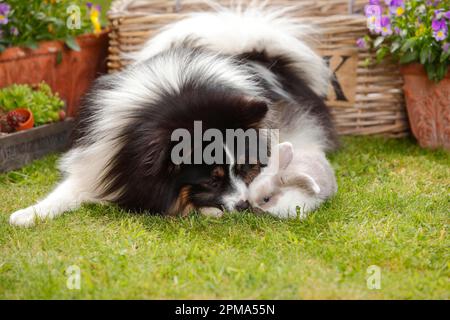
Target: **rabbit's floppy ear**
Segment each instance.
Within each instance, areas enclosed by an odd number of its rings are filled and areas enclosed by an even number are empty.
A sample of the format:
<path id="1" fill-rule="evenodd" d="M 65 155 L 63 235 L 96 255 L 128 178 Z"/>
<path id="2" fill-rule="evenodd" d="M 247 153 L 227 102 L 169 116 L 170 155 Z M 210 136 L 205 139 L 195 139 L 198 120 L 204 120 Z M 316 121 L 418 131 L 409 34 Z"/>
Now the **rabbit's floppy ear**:
<path id="1" fill-rule="evenodd" d="M 302 189 L 312 195 L 316 195 L 320 193 L 321 189 L 313 177 L 305 173 L 301 173 L 290 171 L 286 171 L 277 175 L 277 181 L 280 186 L 287 187 L 294 187 Z"/>

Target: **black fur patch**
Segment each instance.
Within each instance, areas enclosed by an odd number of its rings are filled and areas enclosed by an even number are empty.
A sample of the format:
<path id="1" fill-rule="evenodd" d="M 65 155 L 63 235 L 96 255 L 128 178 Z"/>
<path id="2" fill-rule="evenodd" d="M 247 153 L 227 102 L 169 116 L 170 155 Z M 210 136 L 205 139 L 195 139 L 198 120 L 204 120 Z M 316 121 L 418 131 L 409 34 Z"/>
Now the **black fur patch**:
<path id="1" fill-rule="evenodd" d="M 170 139 L 172 133 L 175 129 L 184 128 L 192 133 L 194 121 L 202 121 L 203 129 L 216 128 L 223 132 L 227 129 L 246 129 L 257 126 L 263 119 L 267 110 L 267 105 L 263 102 L 248 99 L 243 93 L 235 91 L 229 88 L 201 86 L 191 83 L 184 86 L 179 94 L 164 94 L 158 102 L 145 105 L 137 113 L 130 115 L 131 121 L 127 127 L 123 128 L 118 141 L 121 148 L 108 166 L 107 171 L 102 182 L 107 187 L 104 196 L 112 194 L 119 194 L 115 201 L 123 207 L 134 210 L 147 210 L 153 213 L 164 213 L 170 209 L 177 200 L 181 189 L 185 186 L 190 186 L 190 202 L 197 208 L 205 206 L 221 208 L 220 198 L 230 187 L 228 174 L 229 168 L 225 165 L 222 172 L 227 173 L 213 184 L 209 183 L 215 165 L 174 165 L 170 158 L 171 150 L 174 144 Z"/>

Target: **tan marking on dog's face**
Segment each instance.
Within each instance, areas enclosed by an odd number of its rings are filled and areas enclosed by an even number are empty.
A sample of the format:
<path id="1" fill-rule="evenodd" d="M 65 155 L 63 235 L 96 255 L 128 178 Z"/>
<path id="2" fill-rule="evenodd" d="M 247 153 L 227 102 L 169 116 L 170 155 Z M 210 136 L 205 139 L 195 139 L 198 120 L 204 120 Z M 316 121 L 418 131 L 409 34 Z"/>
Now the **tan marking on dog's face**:
<path id="1" fill-rule="evenodd" d="M 167 215 L 175 216 L 180 215 L 184 217 L 190 214 L 191 212 L 195 210 L 195 209 L 194 205 L 190 202 L 189 196 L 190 192 L 190 186 L 186 186 L 181 189 L 177 199 L 168 211 L 167 210 Z"/>
<path id="2" fill-rule="evenodd" d="M 223 167 L 221 166 L 217 166 L 212 170 L 211 175 L 213 178 L 217 178 L 221 179 L 222 178 L 225 176 L 225 171 Z"/>

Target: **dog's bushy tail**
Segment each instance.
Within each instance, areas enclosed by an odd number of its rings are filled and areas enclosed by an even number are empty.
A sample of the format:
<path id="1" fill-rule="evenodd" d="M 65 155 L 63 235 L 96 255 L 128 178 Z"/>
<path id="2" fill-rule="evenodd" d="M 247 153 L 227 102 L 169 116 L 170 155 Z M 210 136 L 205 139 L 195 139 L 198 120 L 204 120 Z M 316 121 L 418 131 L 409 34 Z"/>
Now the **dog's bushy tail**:
<path id="1" fill-rule="evenodd" d="M 173 46 L 189 44 L 193 46 L 199 46 L 210 49 L 219 53 L 234 55 L 241 55 L 252 52 L 261 52 L 275 60 L 280 56 L 288 58 L 291 62 L 291 66 L 316 94 L 323 97 L 327 94 L 330 77 L 330 71 L 323 59 L 311 49 L 310 45 L 314 40 L 317 28 L 302 23 L 289 17 L 289 12 L 297 7 L 286 7 L 280 8 L 267 6 L 265 2 L 255 1 L 246 6 L 242 5 L 238 1 L 228 8 L 209 2 L 214 11 L 210 12 L 199 12 L 190 14 L 187 18 L 169 25 L 162 29 L 160 33 L 148 41 L 141 51 L 125 56 L 136 62 L 145 60 Z"/>

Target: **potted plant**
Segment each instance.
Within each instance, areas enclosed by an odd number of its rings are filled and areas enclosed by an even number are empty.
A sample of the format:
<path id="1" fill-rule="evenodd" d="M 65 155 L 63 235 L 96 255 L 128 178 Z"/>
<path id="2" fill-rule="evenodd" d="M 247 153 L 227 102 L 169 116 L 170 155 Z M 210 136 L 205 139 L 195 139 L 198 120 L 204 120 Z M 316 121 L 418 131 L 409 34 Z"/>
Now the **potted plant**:
<path id="1" fill-rule="evenodd" d="M 377 54 L 377 59 L 381 61 L 389 56 L 397 60 L 401 65 L 400 69 L 404 79 L 404 90 L 409 120 L 413 134 L 422 147 L 434 148 L 443 147 L 450 150 L 450 31 L 450 1 L 430 0 L 370 0 L 365 9 L 370 35 L 358 40 L 358 46 L 374 48 Z"/>
<path id="2" fill-rule="evenodd" d="M 73 118 L 67 118 L 64 109 L 65 105 L 57 93 L 53 93 L 48 84 L 43 82 L 36 85 L 30 85 L 16 84 L 0 89 L 0 172 L 14 169 L 19 167 L 50 152 L 65 150 L 69 143 L 69 137 L 73 128 Z"/>
<path id="3" fill-rule="evenodd" d="M 34 125 L 34 119 L 33 114 L 30 109 L 23 108 L 19 108 L 11 111 L 6 114 L 3 119 L 0 120 L 0 132 L 4 132 L 8 133 L 16 131 L 21 131 L 31 129 Z"/>
<path id="4" fill-rule="evenodd" d="M 95 77 L 106 71 L 106 62 L 108 42 L 107 31 L 101 29 L 100 18 L 101 7 L 79 0 L 0 0 L 0 88 L 16 83 L 37 83 L 44 81 L 65 100 L 69 116 L 76 114 L 81 97 L 90 86 Z"/>

